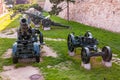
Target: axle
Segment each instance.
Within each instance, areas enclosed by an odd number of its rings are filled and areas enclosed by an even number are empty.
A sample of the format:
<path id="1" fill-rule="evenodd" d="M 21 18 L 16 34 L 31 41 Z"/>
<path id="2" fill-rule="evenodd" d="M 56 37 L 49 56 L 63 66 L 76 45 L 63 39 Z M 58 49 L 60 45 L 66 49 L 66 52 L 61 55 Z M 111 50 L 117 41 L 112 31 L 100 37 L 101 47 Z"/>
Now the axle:
<path id="1" fill-rule="evenodd" d="M 104 54 L 104 52 L 91 52 L 90 55 L 90 57 L 97 56 L 103 56 Z"/>

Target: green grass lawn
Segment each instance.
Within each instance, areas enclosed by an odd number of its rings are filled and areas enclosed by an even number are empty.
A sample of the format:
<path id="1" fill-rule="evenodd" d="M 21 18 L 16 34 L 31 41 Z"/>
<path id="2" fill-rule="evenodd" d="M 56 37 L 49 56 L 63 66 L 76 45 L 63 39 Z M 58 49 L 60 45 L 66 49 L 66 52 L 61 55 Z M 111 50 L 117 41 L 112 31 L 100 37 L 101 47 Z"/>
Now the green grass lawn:
<path id="1" fill-rule="evenodd" d="M 67 52 L 68 52 L 66 48 L 67 47 L 66 42 L 60 42 L 46 41 L 46 44 L 50 46 L 58 53 L 59 57 L 57 58 L 47 57 L 43 57 L 43 62 L 42 62 L 39 64 L 32 64 L 35 66 L 39 67 L 42 71 L 45 77 L 45 80 L 120 80 L 120 74 L 119 76 L 120 67 L 120 66 L 119 66 L 115 64 L 112 64 L 114 65 L 110 68 L 108 68 L 104 67 L 101 63 L 101 60 L 96 60 L 94 63 L 91 59 L 92 68 L 89 72 L 89 70 L 85 70 L 84 68 L 80 66 L 81 62 L 81 60 L 78 56 L 81 54 L 79 53 L 78 55 L 77 53 L 75 57 L 69 57 Z M 48 66 L 49 64 L 50 68 Z"/>

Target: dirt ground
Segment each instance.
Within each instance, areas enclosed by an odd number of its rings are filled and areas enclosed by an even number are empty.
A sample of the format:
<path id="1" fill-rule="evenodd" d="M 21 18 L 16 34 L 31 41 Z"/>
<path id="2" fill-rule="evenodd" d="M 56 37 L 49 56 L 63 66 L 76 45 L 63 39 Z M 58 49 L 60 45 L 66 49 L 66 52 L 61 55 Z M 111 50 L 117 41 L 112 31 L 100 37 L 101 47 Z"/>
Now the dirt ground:
<path id="1" fill-rule="evenodd" d="M 2 78 L 2 80 L 44 80 L 44 79 L 39 69 L 35 67 L 30 66 L 18 68 L 14 68 L 13 64 L 12 66 L 3 66 L 4 71 L 0 73 L 0 75 Z M 39 79 L 32 79 L 30 78 L 34 75 L 39 75 Z"/>

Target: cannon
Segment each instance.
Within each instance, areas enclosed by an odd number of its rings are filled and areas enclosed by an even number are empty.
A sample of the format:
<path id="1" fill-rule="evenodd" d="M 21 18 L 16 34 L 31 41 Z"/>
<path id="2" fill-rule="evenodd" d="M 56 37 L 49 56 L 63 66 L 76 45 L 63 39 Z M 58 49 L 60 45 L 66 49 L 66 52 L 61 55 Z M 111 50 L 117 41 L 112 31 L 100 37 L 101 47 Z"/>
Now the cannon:
<path id="1" fill-rule="evenodd" d="M 40 24 L 42 19 L 44 19 L 44 16 L 40 15 L 36 15 L 32 13 L 24 12 L 22 12 L 22 14 L 26 14 L 30 17 L 31 21 L 35 24 L 33 25 L 39 25 Z"/>
<path id="2" fill-rule="evenodd" d="M 68 35 L 67 42 L 69 53 L 70 56 L 74 56 L 75 54 L 74 52 L 75 48 L 81 47 L 81 54 L 82 66 L 87 69 L 90 69 L 91 67 L 90 63 L 90 59 L 91 57 L 100 56 L 102 57 L 102 60 L 105 66 L 107 67 L 111 67 L 112 65 L 111 61 L 112 59 L 112 55 L 111 48 L 108 46 L 103 47 L 102 50 L 103 51 L 97 51 L 99 50 L 97 46 L 98 44 L 98 40 L 93 37 L 91 32 L 89 31 L 87 31 L 84 36 L 75 36 L 74 33 L 71 33 Z"/>
<path id="3" fill-rule="evenodd" d="M 62 25 L 64 24 L 57 23 L 49 19 L 47 15 L 47 17 L 45 17 L 41 15 L 40 16 L 38 15 L 34 15 L 36 14 L 26 12 L 22 12 L 23 14 L 27 14 L 31 19 L 32 22 L 36 25 L 42 24 L 43 28 L 43 30 L 50 30 L 51 28 L 51 26 L 58 26 L 68 28 L 70 28 L 70 26 Z"/>
<path id="4" fill-rule="evenodd" d="M 18 59 L 25 58 L 35 58 L 36 60 L 36 62 L 40 62 L 40 56 L 41 46 L 43 43 L 43 34 L 37 29 L 32 28 L 29 26 L 26 18 L 22 18 L 20 21 L 20 26 L 17 31 L 18 35 L 17 40 L 13 45 L 12 52 L 12 57 L 13 63 L 18 63 Z"/>
<path id="5" fill-rule="evenodd" d="M 40 44 L 44 44 L 43 38 L 43 34 L 42 33 L 39 29 L 33 28 L 31 28 L 28 22 L 28 19 L 24 18 L 23 17 L 20 21 L 20 26 L 18 30 L 18 38 L 19 40 L 23 39 L 27 40 L 32 39 L 34 41 L 38 42 L 38 40 Z"/>
<path id="6" fill-rule="evenodd" d="M 50 30 L 51 28 L 51 26 L 58 26 L 66 28 L 70 28 L 70 26 L 68 26 L 58 23 L 55 22 L 50 20 L 49 18 L 46 18 L 42 20 L 42 25 L 44 30 Z"/>

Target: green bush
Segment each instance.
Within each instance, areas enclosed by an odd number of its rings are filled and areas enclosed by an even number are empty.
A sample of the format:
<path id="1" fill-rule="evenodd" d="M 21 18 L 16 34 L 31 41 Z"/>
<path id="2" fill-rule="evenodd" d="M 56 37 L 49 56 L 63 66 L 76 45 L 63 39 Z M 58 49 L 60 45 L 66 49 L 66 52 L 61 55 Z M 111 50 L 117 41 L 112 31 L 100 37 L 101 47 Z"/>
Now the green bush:
<path id="1" fill-rule="evenodd" d="M 18 4 L 20 5 L 15 5 L 13 8 L 13 9 L 16 13 L 17 10 L 19 12 L 27 10 L 30 6 L 29 4 Z"/>
<path id="2" fill-rule="evenodd" d="M 17 4 L 19 5 L 15 5 L 13 8 L 14 13 L 15 12 L 19 12 L 24 11 L 32 7 L 38 10 L 38 11 L 42 11 L 42 8 L 37 4 L 31 4 L 33 5 L 27 4 Z"/>
<path id="3" fill-rule="evenodd" d="M 53 4 L 52 9 L 49 13 L 51 15 L 57 15 L 63 10 L 65 10 L 61 8 L 63 7 L 59 6 L 58 5 L 64 1 L 66 1 L 68 3 L 69 2 L 73 2 L 74 4 L 75 0 L 51 0 L 49 1 Z M 66 7 L 67 7 L 67 6 L 66 5 Z"/>

